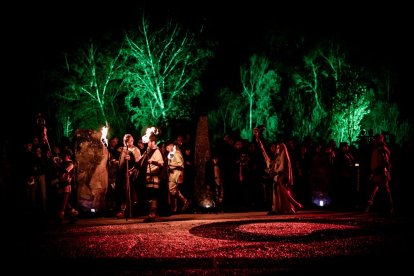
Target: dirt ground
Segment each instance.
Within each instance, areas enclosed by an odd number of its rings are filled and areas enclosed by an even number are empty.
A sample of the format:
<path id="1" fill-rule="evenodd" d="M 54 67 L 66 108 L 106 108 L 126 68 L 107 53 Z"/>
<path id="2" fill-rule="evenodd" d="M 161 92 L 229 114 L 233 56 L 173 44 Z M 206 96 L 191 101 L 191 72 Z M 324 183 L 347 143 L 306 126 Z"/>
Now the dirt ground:
<path id="1" fill-rule="evenodd" d="M 410 228 L 411 220 L 408 216 L 356 212 L 346 213 L 322 211 L 301 211 L 292 215 L 276 215 L 270 216 L 263 212 L 204 214 L 183 214 L 166 217 L 161 217 L 152 223 L 143 223 L 143 217 L 132 218 L 128 220 L 103 217 L 81 218 L 74 223 L 66 221 L 61 225 L 49 220 L 44 221 L 25 219 L 19 221 L 7 240 L 10 246 L 7 250 L 6 264 L 22 263 L 11 267 L 14 274 L 28 270 L 45 274 L 64 275 L 237 275 L 274 275 L 318 273 L 322 275 L 336 273 L 385 272 L 396 273 L 410 270 L 411 265 L 406 260 L 411 249 L 412 237 Z"/>

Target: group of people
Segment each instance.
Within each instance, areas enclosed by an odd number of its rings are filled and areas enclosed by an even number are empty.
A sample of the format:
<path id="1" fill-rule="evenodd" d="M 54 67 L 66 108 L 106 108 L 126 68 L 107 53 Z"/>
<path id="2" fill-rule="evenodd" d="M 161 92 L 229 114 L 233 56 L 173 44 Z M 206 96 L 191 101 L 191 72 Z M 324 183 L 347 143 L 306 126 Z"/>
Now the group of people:
<path id="1" fill-rule="evenodd" d="M 309 198 L 301 196 L 297 201 L 298 184 L 301 180 L 297 169 L 298 158 L 290 144 L 283 141 L 271 144 L 269 148 L 264 146 L 261 128 L 255 128 L 253 133 L 255 138 L 246 148 L 241 141 L 225 142 L 226 146 L 212 153 L 211 161 L 206 166 L 206 183 L 212 191 L 214 206 L 224 211 L 241 210 L 236 207 L 246 204 L 251 208 L 251 203 L 264 203 L 269 215 L 276 214 L 290 214 L 295 213 L 309 203 Z M 141 137 L 135 146 L 133 134 L 125 134 L 120 145 L 117 137 L 110 138 L 108 148 L 108 186 L 106 207 L 112 210 L 117 218 L 129 218 L 134 214 L 146 214 L 145 222 L 155 221 L 160 212 L 160 207 L 169 214 L 186 211 L 190 206 L 192 193 L 183 193 L 184 175 L 188 168 L 179 139 L 158 144 L 156 133 L 151 133 L 144 142 Z M 40 198 L 38 206 L 42 211 L 47 212 L 47 181 L 49 181 L 56 197 L 53 209 L 59 222 L 68 217 L 75 220 L 78 215 L 73 189 L 76 189 L 75 176 L 76 167 L 72 151 L 68 147 L 61 153 L 58 146 L 51 147 L 47 138 L 47 127 L 40 117 L 36 142 L 26 143 L 25 160 L 25 185 L 28 202 L 33 205 Z M 365 201 L 366 205 L 365 211 L 370 211 L 378 197 L 378 193 L 382 188 L 385 192 L 388 212 L 393 212 L 394 204 L 390 186 L 391 176 L 391 151 L 385 143 L 384 135 L 379 134 L 374 137 L 369 153 L 369 186 Z M 356 162 L 345 141 L 337 151 L 332 150 L 320 154 L 329 156 L 329 163 L 336 163 L 339 168 L 354 168 Z M 335 199 L 337 203 L 341 203 L 341 199 L 347 200 L 355 195 L 348 193 L 353 177 L 342 169 L 337 171 L 338 177 Z M 266 175 L 270 184 L 270 195 L 254 197 L 258 190 L 257 183 L 262 182 Z M 261 160 L 265 166 L 260 167 Z M 260 156 L 254 156 L 258 151 Z M 265 202 L 268 196 L 270 202 Z M 327 174 L 323 176 L 328 180 Z"/>
<path id="2" fill-rule="evenodd" d="M 293 213 L 305 207 L 299 201 L 295 199 L 293 188 L 298 179 L 294 179 L 294 162 L 291 161 L 289 150 L 287 146 L 284 142 L 274 143 L 270 150 L 274 153 L 270 158 L 261 140 L 261 133 L 260 128 L 254 128 L 254 135 L 256 140 L 265 161 L 265 168 L 272 183 L 271 196 L 271 208 L 268 214 L 286 214 Z M 365 212 L 369 212 L 378 198 L 378 193 L 382 191 L 386 198 L 381 209 L 389 213 L 394 212 L 394 203 L 390 185 L 392 164 L 391 163 L 391 151 L 386 144 L 384 134 L 378 134 L 373 136 L 372 147 L 367 148 L 367 170 L 368 179 L 366 186 L 366 196 L 362 191 L 362 205 L 365 205 Z M 361 187 L 362 177 L 353 173 L 355 167 L 359 165 L 350 150 L 347 142 L 341 142 L 340 148 L 336 151 L 332 149 L 326 154 L 329 158 L 336 175 L 335 180 L 336 188 L 326 190 L 331 193 L 334 198 L 336 206 L 340 208 L 350 204 L 354 204 L 357 200 L 357 192 L 361 193 Z"/>
<path id="3" fill-rule="evenodd" d="M 22 157 L 19 175 L 22 179 L 25 196 L 25 208 L 26 212 L 44 217 L 52 216 L 56 218 L 58 222 L 62 222 L 66 217 L 72 221 L 76 221 L 79 213 L 76 207 L 76 201 L 73 195 L 76 188 L 75 173 L 76 168 L 73 155 L 73 151 L 67 145 L 63 150 L 58 146 L 49 143 L 45 121 L 41 114 L 37 114 L 36 121 L 36 126 L 33 139 L 24 143 L 24 151 Z"/>
<path id="4" fill-rule="evenodd" d="M 182 207 L 181 211 L 185 211 L 189 206 L 189 200 L 181 193 L 179 188 L 183 181 L 183 174 L 185 167 L 182 153 L 179 144 L 172 141 L 163 144 L 166 151 L 162 152 L 157 145 L 156 135 L 151 135 L 147 145 L 143 151 L 138 150 L 134 145 L 133 135 L 127 134 L 124 138 L 124 144 L 119 159 L 119 166 L 118 181 L 123 195 L 132 194 L 132 200 L 127 200 L 124 196 L 119 208 L 117 218 L 123 218 L 127 215 L 128 209 L 125 202 L 146 202 L 146 209 L 149 215 L 144 221 L 154 221 L 157 215 L 160 198 L 161 198 L 160 189 L 163 180 L 167 185 L 168 189 L 167 204 L 172 214 L 177 212 L 178 201 Z M 295 163 L 292 161 L 288 146 L 283 142 L 274 143 L 269 155 L 263 144 L 260 130 L 254 128 L 254 136 L 265 164 L 265 170 L 271 183 L 270 200 L 268 214 L 293 214 L 305 207 L 295 196 L 294 186 L 296 179 L 294 179 Z M 370 179 L 369 196 L 365 201 L 367 212 L 372 207 L 379 191 L 384 188 L 387 196 L 388 212 L 393 212 L 393 201 L 389 185 L 390 175 L 390 151 L 385 144 L 383 134 L 378 134 L 373 141 L 373 146 L 370 156 Z M 250 193 L 246 190 L 241 190 L 240 194 L 226 187 L 225 176 L 226 171 L 221 170 L 222 164 L 220 154 L 214 153 L 211 159 L 211 166 L 206 168 L 207 182 L 211 186 L 215 207 L 230 206 L 235 204 L 230 193 L 240 196 L 237 201 L 241 202 L 243 197 Z M 349 193 L 345 185 L 349 187 L 353 184 L 352 176 L 346 178 L 342 172 L 338 178 L 342 179 L 335 184 L 342 186 L 334 190 L 341 195 L 334 195 L 336 201 L 342 205 L 341 199 L 352 201 L 355 194 Z M 342 143 L 334 157 L 337 163 L 345 163 L 337 166 L 354 168 L 355 161 L 346 143 Z M 237 185 L 243 186 L 243 182 L 246 181 L 245 166 L 251 166 L 244 162 L 245 153 L 241 153 L 237 163 L 239 167 L 237 179 Z M 131 192 L 125 192 L 126 187 L 131 187 Z M 129 184 L 125 183 L 125 179 L 129 180 Z"/>
<path id="5" fill-rule="evenodd" d="M 123 146 L 119 148 L 109 146 L 109 152 L 110 156 L 109 161 L 109 186 L 114 189 L 115 197 L 115 207 L 118 211 L 116 215 L 117 218 L 126 218 L 131 217 L 133 211 L 143 212 L 147 212 L 147 216 L 144 222 L 151 222 L 156 219 L 158 212 L 162 185 L 167 182 L 168 190 L 167 202 L 169 206 L 171 214 L 177 213 L 178 200 L 181 201 L 181 212 L 187 210 L 190 204 L 180 191 L 179 187 L 183 182 L 184 160 L 179 144 L 174 141 L 169 141 L 164 144 L 166 152 L 163 153 L 157 144 L 157 138 L 155 134 L 151 132 L 145 147 L 142 140 L 138 142 L 143 145 L 140 149 L 134 145 L 134 137 L 130 134 L 125 134 L 123 138 Z"/>

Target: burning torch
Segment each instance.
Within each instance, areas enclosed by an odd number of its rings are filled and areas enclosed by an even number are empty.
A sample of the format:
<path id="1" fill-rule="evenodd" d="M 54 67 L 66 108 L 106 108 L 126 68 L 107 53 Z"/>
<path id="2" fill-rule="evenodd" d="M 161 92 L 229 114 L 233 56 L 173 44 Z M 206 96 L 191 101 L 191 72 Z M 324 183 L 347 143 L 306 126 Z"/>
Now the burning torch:
<path id="1" fill-rule="evenodd" d="M 167 156 L 169 160 L 170 158 L 170 160 L 173 159 L 176 151 L 176 144 L 175 146 L 174 144 L 173 149 Z"/>
<path id="2" fill-rule="evenodd" d="M 101 133 L 101 141 L 106 148 L 108 148 L 108 138 L 107 140 L 108 127 L 104 126 L 103 128 L 102 126 Z"/>
<path id="3" fill-rule="evenodd" d="M 146 132 L 144 136 L 142 136 L 142 141 L 143 143 L 147 143 L 149 142 L 149 138 L 152 133 L 156 135 L 158 134 L 158 129 L 154 127 L 151 127 L 146 129 Z"/>

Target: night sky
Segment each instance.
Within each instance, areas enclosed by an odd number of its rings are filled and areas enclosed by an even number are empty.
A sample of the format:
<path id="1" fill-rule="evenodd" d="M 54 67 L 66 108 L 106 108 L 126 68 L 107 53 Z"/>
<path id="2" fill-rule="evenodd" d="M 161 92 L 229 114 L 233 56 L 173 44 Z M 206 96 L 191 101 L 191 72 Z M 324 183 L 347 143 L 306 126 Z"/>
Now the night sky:
<path id="1" fill-rule="evenodd" d="M 4 56 L 6 61 L 7 72 L 5 82 L 10 84 L 3 91 L 3 95 L 9 94 L 12 102 L 19 106 L 20 115 L 32 116 L 37 108 L 32 106 L 42 99 L 45 84 L 41 81 L 43 71 L 59 66 L 56 62 L 62 51 L 68 50 L 79 42 L 104 33 L 117 33 L 130 26 L 137 26 L 142 11 L 160 22 L 170 17 L 185 26 L 196 28 L 203 26 L 206 37 L 218 42 L 216 57 L 209 66 L 210 71 L 206 73 L 210 80 L 206 84 L 207 89 L 216 90 L 224 86 L 232 86 L 239 82 L 239 74 L 240 62 L 245 62 L 252 52 L 259 50 L 265 41 L 266 34 L 271 30 L 291 34 L 304 34 L 308 39 L 331 38 L 338 39 L 350 47 L 354 60 L 369 66 L 389 66 L 398 76 L 400 82 L 396 88 L 396 98 L 402 103 L 408 103 L 411 87 L 413 53 L 411 18 L 410 9 L 395 3 L 380 6 L 376 3 L 369 6 L 348 2 L 344 2 L 343 6 L 333 6 L 322 4 L 314 6 L 293 1 L 282 5 L 275 1 L 252 1 L 248 4 L 229 4 L 224 1 L 180 1 L 181 4 L 170 4 L 174 1 L 116 1 L 106 5 L 104 1 L 91 1 L 97 4 L 70 1 L 58 1 L 53 4 L 30 4 L 16 3 L 14 7 L 3 10 L 9 16 L 2 18 Z M 11 106 L 2 100 L 2 118 L 11 122 L 4 108 Z M 404 104 L 403 114 L 412 118 L 411 112 L 406 111 L 408 104 Z"/>

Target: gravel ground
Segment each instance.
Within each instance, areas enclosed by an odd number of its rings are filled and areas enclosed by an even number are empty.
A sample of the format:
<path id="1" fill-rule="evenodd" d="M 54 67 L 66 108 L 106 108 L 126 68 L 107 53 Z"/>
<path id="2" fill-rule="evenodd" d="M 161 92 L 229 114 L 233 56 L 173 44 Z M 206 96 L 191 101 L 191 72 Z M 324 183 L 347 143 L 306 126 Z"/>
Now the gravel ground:
<path id="1" fill-rule="evenodd" d="M 13 274 L 28 270 L 45 274 L 64 275 L 264 275 L 302 274 L 315 273 L 324 275 L 335 273 L 397 273 L 411 270 L 407 259 L 411 245 L 412 237 L 410 229 L 411 221 L 407 216 L 377 214 L 325 212 L 319 211 L 302 211 L 293 215 L 269 216 L 264 212 L 205 214 L 183 214 L 159 218 L 155 223 L 143 223 L 143 217 L 121 220 L 103 217 L 81 218 L 75 223 L 65 223 L 58 225 L 51 221 L 35 221 L 26 219 L 17 223 L 19 227 L 10 233 L 8 255 L 11 263 L 25 259 L 21 266 L 13 266 Z"/>

